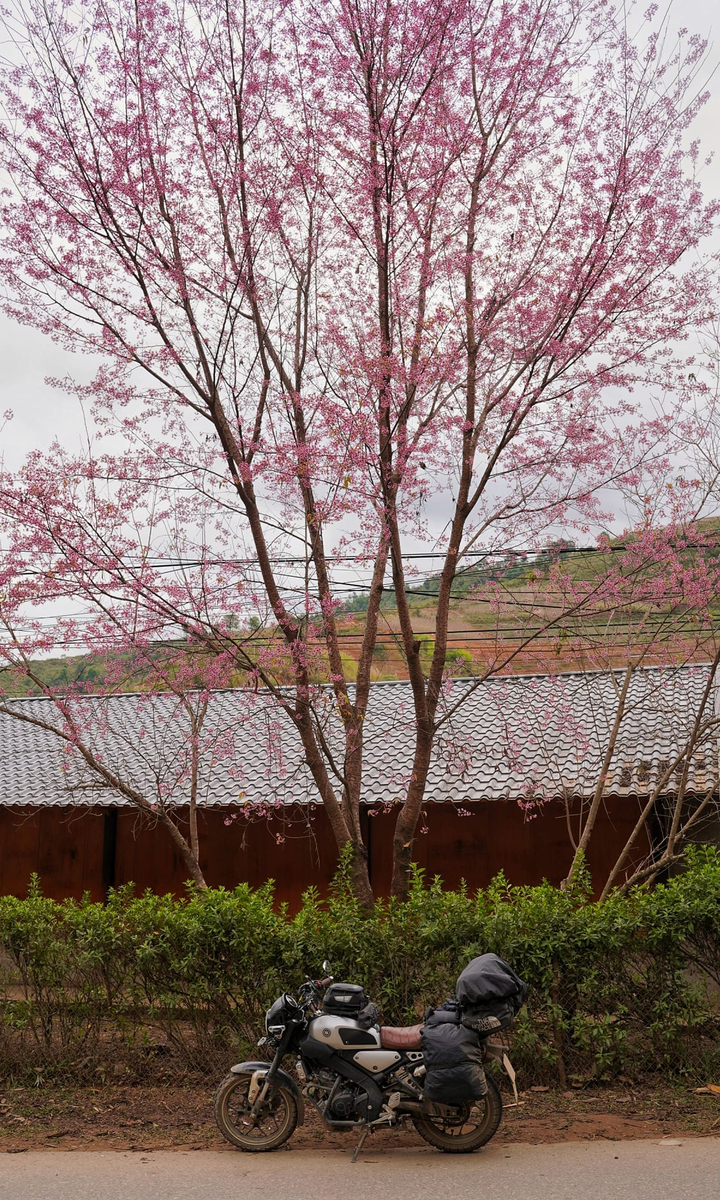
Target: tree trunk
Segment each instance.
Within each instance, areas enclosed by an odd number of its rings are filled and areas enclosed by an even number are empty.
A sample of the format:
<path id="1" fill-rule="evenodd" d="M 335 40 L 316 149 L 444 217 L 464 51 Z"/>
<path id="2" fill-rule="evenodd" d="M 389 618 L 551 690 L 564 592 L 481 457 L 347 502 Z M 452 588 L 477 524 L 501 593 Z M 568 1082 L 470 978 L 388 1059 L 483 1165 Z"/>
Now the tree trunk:
<path id="1" fill-rule="evenodd" d="M 367 847 L 360 841 L 353 845 L 353 854 L 351 878 L 353 892 L 363 911 L 370 914 L 374 907 L 374 895 L 370 879 Z"/>
<path id="2" fill-rule="evenodd" d="M 393 841 L 393 864 L 391 888 L 391 895 L 395 898 L 405 901 L 408 897 L 410 886 L 410 874 L 412 863 L 412 855 L 414 840 L 414 829 L 411 834 L 407 835 L 400 829 L 398 820 Z"/>
<path id="3" fill-rule="evenodd" d="M 159 818 L 161 823 L 167 830 L 180 853 L 194 883 L 200 890 L 207 890 L 207 884 L 197 858 L 171 817 L 166 812 L 159 812 Z"/>
<path id="4" fill-rule="evenodd" d="M 625 711 L 628 691 L 635 667 L 631 662 L 626 669 L 613 724 L 598 780 L 585 824 L 578 842 L 569 871 L 561 886 L 565 888 L 571 885 L 585 857 L 605 792 L 605 787 L 621 724 Z"/>

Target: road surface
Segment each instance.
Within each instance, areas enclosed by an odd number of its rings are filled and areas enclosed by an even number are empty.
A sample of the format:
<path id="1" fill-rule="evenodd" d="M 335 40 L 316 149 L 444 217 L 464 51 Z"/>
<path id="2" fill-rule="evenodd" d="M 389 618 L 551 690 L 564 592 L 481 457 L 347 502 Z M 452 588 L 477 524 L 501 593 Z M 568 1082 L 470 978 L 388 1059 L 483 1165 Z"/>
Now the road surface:
<path id="1" fill-rule="evenodd" d="M 94 1152 L 33 1152 L 0 1154 L 0 1200 L 391 1200 L 611 1200 L 717 1200 L 720 1195 L 720 1139 L 681 1139 L 647 1141 L 566 1143 L 555 1145 L 497 1145 L 470 1156 L 447 1156 L 427 1148 L 365 1150 L 354 1167 L 348 1151 L 282 1151 L 254 1156 L 232 1151 Z"/>

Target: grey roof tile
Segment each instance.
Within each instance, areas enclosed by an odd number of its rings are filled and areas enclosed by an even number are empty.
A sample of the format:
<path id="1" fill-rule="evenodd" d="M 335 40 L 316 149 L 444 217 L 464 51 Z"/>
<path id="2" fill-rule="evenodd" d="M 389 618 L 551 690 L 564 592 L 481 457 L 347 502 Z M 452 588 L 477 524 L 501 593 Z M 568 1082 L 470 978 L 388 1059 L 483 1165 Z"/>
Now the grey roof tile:
<path id="1" fill-rule="evenodd" d="M 478 685 L 469 679 L 449 683 L 441 704 L 443 719 L 429 771 L 427 801 L 528 800 L 569 794 L 588 797 L 594 791 L 615 713 L 622 673 L 579 673 L 495 677 Z M 201 734 L 200 802 L 209 805 L 310 802 L 318 799 L 295 728 L 268 693 L 236 689 L 211 694 Z M 164 695 L 125 694 L 72 701 L 88 745 L 106 769 L 153 802 L 187 803 L 192 762 L 189 717 L 177 697 Z M 23 699 L 6 702 L 15 715 L 0 713 L 0 805 L 128 804 L 110 784 L 102 785 L 74 748 L 31 721 L 40 719 L 62 728 L 62 718 L 51 700 Z M 628 705 L 610 767 L 606 791 L 621 795 L 646 795 L 681 747 L 692 723 L 708 679 L 708 667 L 700 666 L 638 670 L 631 683 Z M 389 803 L 404 795 L 414 750 L 412 698 L 408 682 L 373 684 L 364 729 L 365 748 L 364 801 Z M 317 703 L 317 714 L 330 747 L 342 765 L 342 742 L 339 719 L 331 692 L 325 691 Z M 718 749 L 714 736 L 696 756 L 690 770 L 690 790 L 705 791 L 716 769 Z M 668 792 L 678 787 L 675 776 Z"/>

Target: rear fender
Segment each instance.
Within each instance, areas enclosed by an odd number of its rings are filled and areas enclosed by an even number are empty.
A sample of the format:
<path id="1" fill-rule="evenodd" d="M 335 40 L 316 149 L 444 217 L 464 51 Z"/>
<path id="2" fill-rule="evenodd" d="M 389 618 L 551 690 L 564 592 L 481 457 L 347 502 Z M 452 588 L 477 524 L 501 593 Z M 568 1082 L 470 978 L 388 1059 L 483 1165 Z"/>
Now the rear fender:
<path id="1" fill-rule="evenodd" d="M 297 1105 L 298 1115 L 298 1124 L 303 1125 L 305 1117 L 305 1109 L 303 1096 L 297 1083 L 287 1072 L 279 1069 L 276 1073 L 274 1082 L 282 1083 L 293 1095 Z M 266 1062 L 251 1062 L 236 1063 L 230 1070 L 234 1074 L 249 1074 L 256 1077 L 253 1082 L 261 1082 L 269 1069 L 270 1064 Z"/>

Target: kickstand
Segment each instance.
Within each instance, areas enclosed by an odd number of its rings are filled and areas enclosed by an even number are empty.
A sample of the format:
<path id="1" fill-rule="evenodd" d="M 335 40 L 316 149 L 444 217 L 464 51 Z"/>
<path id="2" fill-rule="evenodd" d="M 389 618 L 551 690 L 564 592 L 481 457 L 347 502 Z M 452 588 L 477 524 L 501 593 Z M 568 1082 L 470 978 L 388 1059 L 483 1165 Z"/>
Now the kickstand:
<path id="1" fill-rule="evenodd" d="M 363 1146 L 369 1131 L 369 1126 L 365 1125 L 358 1144 L 355 1149 L 352 1159 L 352 1163 L 355 1164 L 359 1154 Z"/>

